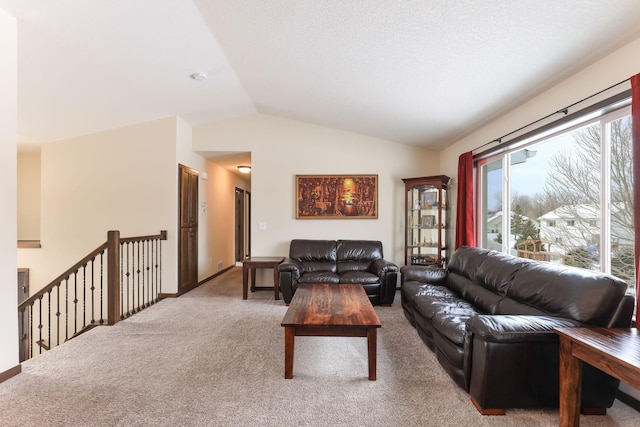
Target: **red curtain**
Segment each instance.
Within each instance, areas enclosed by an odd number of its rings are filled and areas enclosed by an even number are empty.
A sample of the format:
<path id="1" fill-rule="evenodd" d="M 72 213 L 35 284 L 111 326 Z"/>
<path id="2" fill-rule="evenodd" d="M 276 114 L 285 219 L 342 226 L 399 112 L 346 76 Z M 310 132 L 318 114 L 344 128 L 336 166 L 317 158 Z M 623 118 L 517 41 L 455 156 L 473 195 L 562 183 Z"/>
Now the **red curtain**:
<path id="1" fill-rule="evenodd" d="M 634 219 L 635 241 L 635 261 L 636 283 L 636 327 L 640 327 L 640 313 L 638 309 L 639 305 L 637 299 L 640 295 L 637 290 L 640 289 L 640 244 L 640 73 L 631 77 L 632 95 L 632 133 L 633 155 L 633 170 L 634 182 L 633 186 L 634 192 Z"/>
<path id="2" fill-rule="evenodd" d="M 463 245 L 474 246 L 474 225 L 473 182 L 473 159 L 472 152 L 466 152 L 459 157 L 458 176 L 458 185 L 456 215 L 456 231 L 455 250 Z"/>

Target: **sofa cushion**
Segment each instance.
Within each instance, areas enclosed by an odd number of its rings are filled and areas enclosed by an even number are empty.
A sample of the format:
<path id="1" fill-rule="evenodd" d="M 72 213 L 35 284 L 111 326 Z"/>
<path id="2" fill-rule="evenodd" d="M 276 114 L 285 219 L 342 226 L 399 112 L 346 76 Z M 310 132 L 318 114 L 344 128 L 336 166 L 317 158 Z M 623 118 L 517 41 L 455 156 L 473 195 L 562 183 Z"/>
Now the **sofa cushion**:
<path id="1" fill-rule="evenodd" d="M 467 247 L 469 246 L 462 246 L 454 252 L 447 267 L 447 272 L 455 272 L 473 280 L 475 279 L 475 273 L 480 265 L 491 251 L 486 249 Z"/>
<path id="2" fill-rule="evenodd" d="M 448 281 L 447 286 L 457 293 L 462 299 L 466 300 L 478 309 L 484 313 L 491 313 L 495 312 L 497 306 L 504 297 L 501 295 L 491 291 L 484 287 L 477 284 L 466 277 L 457 273 L 449 273 L 447 277 Z"/>
<path id="3" fill-rule="evenodd" d="M 376 284 L 380 283 L 380 278 L 375 274 L 364 271 L 348 271 L 339 273 L 339 282 L 347 284 Z"/>
<path id="4" fill-rule="evenodd" d="M 466 321 L 475 316 L 479 313 L 471 307 L 467 306 L 468 307 L 460 307 L 443 312 L 436 313 L 433 317 L 432 322 L 434 330 L 436 331 L 453 343 L 462 348 L 466 332 Z"/>
<path id="5" fill-rule="evenodd" d="M 368 261 L 370 262 L 377 259 L 383 259 L 382 243 L 379 241 L 357 240 L 338 240 L 336 244 L 337 258 L 337 262 L 352 261 L 359 261 L 363 262 Z"/>
<path id="6" fill-rule="evenodd" d="M 486 256 L 481 264 L 477 268 L 475 277 L 481 285 L 493 292 L 505 295 L 513 280 L 517 272 L 524 266 L 529 265 L 532 261 L 527 259 L 515 257 L 497 252 L 489 252 Z"/>
<path id="7" fill-rule="evenodd" d="M 289 257 L 296 259 L 304 263 L 309 262 L 325 262 L 334 263 L 337 261 L 336 242 L 333 240 L 319 240 L 295 239 L 290 242 Z"/>
<path id="8" fill-rule="evenodd" d="M 448 313 L 449 311 L 464 308 L 472 308 L 470 304 L 460 298 L 453 292 L 445 287 L 440 286 L 424 285 L 418 291 L 414 299 L 414 308 L 423 318 L 431 320 L 436 313 Z"/>
<path id="9" fill-rule="evenodd" d="M 606 326 L 608 322 L 613 316 L 620 302 L 626 291 L 627 285 L 622 280 L 612 276 L 576 268 L 546 263 L 530 263 L 518 271 L 514 278 L 512 285 L 507 289 L 507 296 L 515 300 L 537 308 L 548 315 L 573 319 L 595 326 Z"/>
<path id="10" fill-rule="evenodd" d="M 321 271 L 317 271 L 315 272 L 308 272 L 300 276 L 298 282 L 299 284 L 308 283 L 330 283 L 339 284 L 339 276 L 335 272 Z"/>
<path id="11" fill-rule="evenodd" d="M 337 264 L 337 271 L 340 275 L 351 272 L 365 272 L 369 271 L 372 263 L 373 262 L 368 260 L 364 261 L 360 261 L 355 260 L 351 261 L 342 261 Z"/>

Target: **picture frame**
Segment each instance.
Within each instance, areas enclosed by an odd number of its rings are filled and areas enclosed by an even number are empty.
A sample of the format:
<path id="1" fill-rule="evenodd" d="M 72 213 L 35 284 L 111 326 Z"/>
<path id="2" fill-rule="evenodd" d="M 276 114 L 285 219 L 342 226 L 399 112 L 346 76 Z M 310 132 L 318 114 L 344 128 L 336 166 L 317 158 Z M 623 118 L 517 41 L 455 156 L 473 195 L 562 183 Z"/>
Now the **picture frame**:
<path id="1" fill-rule="evenodd" d="M 423 209 L 436 208 L 438 203 L 437 196 L 437 192 L 433 191 L 428 191 L 430 192 L 423 192 L 421 195 L 421 206 Z"/>
<path id="2" fill-rule="evenodd" d="M 423 215 L 421 218 L 421 227 L 424 228 L 434 228 L 436 225 L 436 219 L 435 215 Z"/>
<path id="3" fill-rule="evenodd" d="M 345 174 L 343 175 L 296 175 L 296 219 L 378 219 L 378 175 L 357 175 Z"/>

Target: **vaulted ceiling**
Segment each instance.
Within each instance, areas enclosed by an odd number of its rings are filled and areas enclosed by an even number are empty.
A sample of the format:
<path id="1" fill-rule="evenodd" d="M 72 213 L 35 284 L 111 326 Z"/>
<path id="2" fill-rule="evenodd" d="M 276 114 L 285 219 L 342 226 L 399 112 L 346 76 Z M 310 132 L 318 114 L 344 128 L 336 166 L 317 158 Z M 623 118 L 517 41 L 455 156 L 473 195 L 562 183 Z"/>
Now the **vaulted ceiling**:
<path id="1" fill-rule="evenodd" d="M 256 112 L 276 115 L 394 141 L 441 149 L 640 35 L 640 0 L 561 0 L 456 0 L 160 0 L 0 0 L 0 7 L 18 18 L 18 128 L 20 141 L 42 143 L 175 115 L 194 125 Z M 207 78 L 200 82 L 189 77 L 194 72 L 206 72 Z"/>

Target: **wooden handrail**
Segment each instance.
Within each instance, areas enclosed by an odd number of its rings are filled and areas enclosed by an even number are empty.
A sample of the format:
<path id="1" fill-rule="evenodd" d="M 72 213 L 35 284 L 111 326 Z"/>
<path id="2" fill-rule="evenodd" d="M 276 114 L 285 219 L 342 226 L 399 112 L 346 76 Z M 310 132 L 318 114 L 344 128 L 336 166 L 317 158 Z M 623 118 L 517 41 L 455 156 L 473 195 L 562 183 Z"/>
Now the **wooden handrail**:
<path id="1" fill-rule="evenodd" d="M 17 306 L 19 311 L 23 308 L 32 304 L 36 300 L 50 291 L 54 287 L 63 280 L 67 278 L 76 271 L 86 264 L 103 251 L 107 249 L 109 241 L 102 244 L 59 276 L 35 294 Z M 161 230 L 160 234 L 134 237 L 120 238 L 118 239 L 119 243 L 124 243 L 138 241 L 145 241 L 158 239 L 163 240 L 167 240 L 167 230 Z M 114 271 L 119 271 L 117 267 Z"/>
<path id="2" fill-rule="evenodd" d="M 32 304 L 36 300 L 50 291 L 54 287 L 63 280 L 67 278 L 76 271 L 78 270 L 107 248 L 107 241 L 93 251 L 56 278 L 46 286 L 19 305 L 18 306 L 19 311 L 23 308 Z"/>
<path id="3" fill-rule="evenodd" d="M 20 340 L 25 352 L 26 359 L 32 357 L 34 345 L 38 347 L 39 352 L 45 351 L 94 327 L 105 323 L 111 325 L 153 304 L 161 299 L 162 251 L 160 241 L 167 240 L 167 232 L 163 229 L 160 234 L 154 235 L 120 238 L 120 231 L 109 231 L 106 241 L 33 295 L 17 306 L 21 324 Z M 137 257 L 129 256 L 129 250 L 135 251 Z"/>

